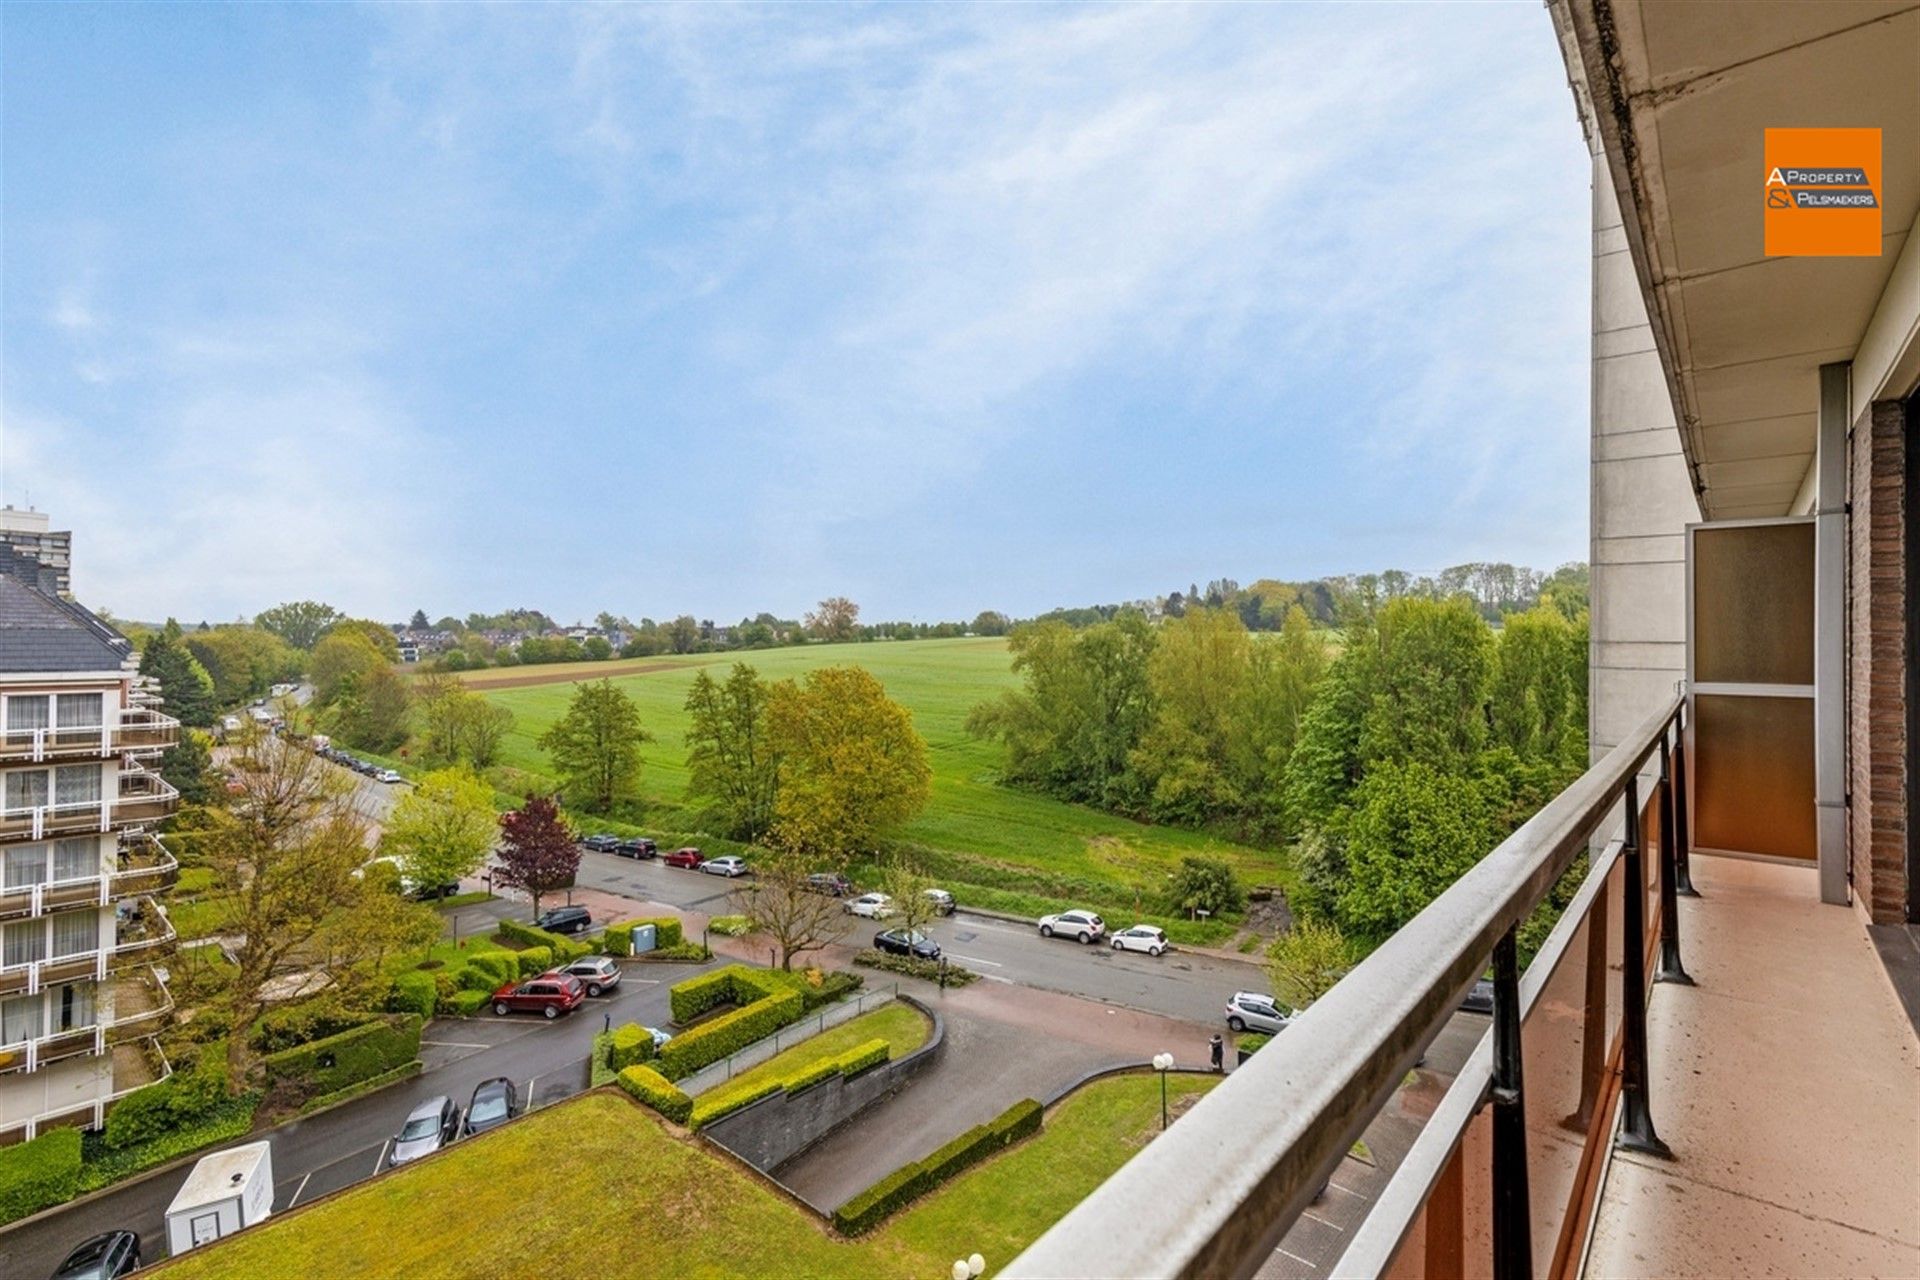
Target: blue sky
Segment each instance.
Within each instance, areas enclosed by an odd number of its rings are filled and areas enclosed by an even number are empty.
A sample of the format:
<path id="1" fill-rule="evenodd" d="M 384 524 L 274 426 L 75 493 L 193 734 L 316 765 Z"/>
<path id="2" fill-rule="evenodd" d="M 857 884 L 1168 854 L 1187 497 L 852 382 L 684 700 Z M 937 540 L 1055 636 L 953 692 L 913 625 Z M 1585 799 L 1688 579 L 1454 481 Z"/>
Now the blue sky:
<path id="1" fill-rule="evenodd" d="M 1588 164 L 1546 13 L 1535 2 L 1498 6 L 267 6 L 8 5 L 0 22 L 4 186 L 2 490 L 74 529 L 79 594 L 126 617 L 228 618 L 304 596 L 381 618 L 533 605 L 561 617 L 796 614 L 826 594 L 848 594 L 873 618 L 943 618 L 1135 597 L 1222 575 L 1248 580 L 1500 558 L 1548 566 L 1586 554 Z"/>

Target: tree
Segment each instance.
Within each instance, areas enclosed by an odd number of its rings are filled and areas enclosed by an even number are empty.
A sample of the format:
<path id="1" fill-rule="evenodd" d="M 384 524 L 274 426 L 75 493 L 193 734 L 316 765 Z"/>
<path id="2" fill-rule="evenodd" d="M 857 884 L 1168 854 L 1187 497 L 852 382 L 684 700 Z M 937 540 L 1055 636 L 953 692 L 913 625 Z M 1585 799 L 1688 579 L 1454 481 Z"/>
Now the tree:
<path id="1" fill-rule="evenodd" d="M 597 635 L 587 637 L 582 643 L 582 648 L 588 661 L 605 661 L 613 655 L 613 648 L 606 638 Z"/>
<path id="2" fill-rule="evenodd" d="M 357 633 L 364 636 L 385 661 L 390 663 L 399 661 L 399 647 L 397 638 L 392 628 L 386 624 L 371 620 L 363 619 L 341 618 L 327 632 L 328 636 L 346 633 Z"/>
<path id="3" fill-rule="evenodd" d="M 312 753 L 293 749 L 270 735 L 256 735 L 240 744 L 231 764 L 239 792 L 221 806 L 206 806 L 186 815 L 187 841 L 209 870 L 228 913 L 220 928 L 235 969 L 213 1000 L 226 1030 L 229 1087 L 235 1094 L 251 1087 L 252 1028 L 271 1007 L 345 984 L 391 943 L 391 930 L 369 928 L 371 915 L 392 923 L 396 917 L 372 896 L 378 891 L 354 873 L 366 859 L 368 828 L 354 805 L 351 785 Z"/>
<path id="4" fill-rule="evenodd" d="M 542 735 L 538 744 L 549 753 L 567 793 L 580 808 L 599 813 L 609 812 L 616 802 L 635 796 L 641 767 L 640 745 L 652 738 L 641 725 L 639 709 L 625 692 L 604 678 L 596 682 L 576 684 L 567 712 Z"/>
<path id="5" fill-rule="evenodd" d="M 758 840 L 773 827 L 780 758 L 771 739 L 768 718 L 769 688 L 750 665 L 736 663 L 724 686 L 702 671 L 696 675 L 684 704 L 690 720 L 685 739 L 688 749 L 689 795 L 713 801 L 723 814 L 727 834 L 741 840 Z"/>
<path id="6" fill-rule="evenodd" d="M 156 682 L 166 712 L 188 727 L 205 728 L 213 725 L 215 705 L 211 678 L 186 649 L 177 623 L 169 619 L 166 627 L 150 636 L 141 655 L 138 673 Z"/>
<path id="7" fill-rule="evenodd" d="M 663 628 L 668 647 L 675 654 L 691 653 L 699 640 L 699 627 L 697 621 L 689 615 L 682 615 L 674 619 Z"/>
<path id="8" fill-rule="evenodd" d="M 311 677 L 315 690 L 315 699 L 322 706 L 331 705 L 349 682 L 387 663 L 378 648 L 361 630 L 347 629 L 332 632 L 319 641 L 314 650 L 311 662 Z"/>
<path id="9" fill-rule="evenodd" d="M 265 695 L 273 684 L 298 678 L 303 666 L 304 656 L 271 633 L 251 625 L 224 626 L 194 633 L 185 639 L 186 646 L 211 678 L 216 702 L 231 704 Z"/>
<path id="10" fill-rule="evenodd" d="M 880 682 L 861 667 L 825 667 L 809 673 L 800 685 L 788 680 L 773 687 L 768 704 L 769 735 L 780 762 L 773 834 L 789 850 L 840 854 L 874 849 L 880 835 L 916 815 L 929 798 L 931 773 L 925 742 L 914 729 L 910 712 L 887 696 Z"/>
<path id="11" fill-rule="evenodd" d="M 1574 712 L 1582 706 L 1572 687 L 1573 667 L 1569 660 L 1575 625 L 1549 603 L 1507 616 L 1497 645 L 1489 704 L 1494 741 L 1510 748 L 1524 760 L 1554 759 L 1577 773 L 1585 767 L 1586 742 L 1584 713 L 1576 723 Z"/>
<path id="12" fill-rule="evenodd" d="M 179 792 L 182 804 L 203 805 L 212 801 L 220 789 L 212 775 L 211 743 L 207 735 L 199 730 L 183 727 L 176 744 L 163 753 L 159 762 L 159 772 L 162 778 Z"/>
<path id="13" fill-rule="evenodd" d="M 498 762 L 502 740 L 515 723 L 515 717 L 508 708 L 494 704 L 477 695 L 470 695 L 472 701 L 466 703 L 459 736 L 461 754 L 476 769 L 486 768 Z"/>
<path id="14" fill-rule="evenodd" d="M 498 819 L 501 835 L 495 879 L 497 883 L 529 893 L 535 918 L 539 916 L 541 899 L 548 893 L 573 886 L 581 856 L 574 833 L 562 817 L 554 797 L 530 796 L 519 809 L 506 813 Z"/>
<path id="15" fill-rule="evenodd" d="M 897 927 L 910 933 L 922 930 L 935 916 L 935 903 L 928 893 L 934 886 L 933 881 L 905 858 L 896 858 L 882 870 L 882 887 L 891 899 L 897 922 Z"/>
<path id="16" fill-rule="evenodd" d="M 330 605 L 314 601 L 300 601 L 280 604 L 263 611 L 255 617 L 255 625 L 275 635 L 288 645 L 301 650 L 312 650 L 326 631 L 343 617 Z"/>
<path id="17" fill-rule="evenodd" d="M 1374 765 L 1354 794 L 1346 848 L 1348 879 L 1338 907 L 1342 923 L 1374 937 L 1383 937 L 1402 927 L 1497 843 L 1494 806 L 1486 786 L 1476 778 L 1446 773 L 1417 760 Z"/>
<path id="18" fill-rule="evenodd" d="M 408 625 L 410 630 L 418 632 L 423 632 L 430 629 L 430 623 L 423 609 L 416 609 L 412 615 Z"/>
<path id="19" fill-rule="evenodd" d="M 419 889 L 433 891 L 444 885 L 455 883 L 477 871 L 493 846 L 499 828 L 492 802 L 491 789 L 469 770 L 457 766 L 422 775 L 394 807 L 385 824 L 380 843 L 381 852 L 398 858 L 403 875 Z"/>
<path id="20" fill-rule="evenodd" d="M 385 753 L 397 748 L 406 741 L 411 693 L 405 680 L 384 662 L 370 671 L 352 678 L 338 689 L 332 703 L 327 709 L 327 721 L 336 735 L 349 744 L 376 753 Z"/>
<path id="21" fill-rule="evenodd" d="M 820 640 L 832 642 L 848 641 L 857 637 L 859 607 L 847 597 L 836 596 L 822 600 L 816 610 L 807 614 L 804 619 L 807 630 Z"/>
<path id="22" fill-rule="evenodd" d="M 1310 920 L 1297 920 L 1289 931 L 1275 940 L 1267 949 L 1268 973 L 1275 993 L 1289 1008 L 1300 1009 L 1309 1006 L 1331 989 L 1353 964 L 1353 951 L 1348 941 L 1334 924 Z"/>
<path id="23" fill-rule="evenodd" d="M 1012 626 L 1007 616 L 996 611 L 986 610 L 977 614 L 970 628 L 974 635 L 995 637 L 1007 635 Z"/>
<path id="24" fill-rule="evenodd" d="M 755 931 L 766 934 L 778 949 L 781 969 L 791 969 L 793 958 L 837 942 L 845 933 L 848 918 L 839 899 L 812 889 L 807 880 L 812 865 L 799 855 L 775 850 L 756 859 L 752 883 L 742 883 L 734 892 L 736 907 L 746 917 Z"/>
<path id="25" fill-rule="evenodd" d="M 1246 903 L 1246 894 L 1230 864 L 1223 859 L 1196 855 L 1183 856 L 1168 888 L 1169 908 L 1188 915 L 1203 910 L 1213 915 L 1242 910 Z"/>

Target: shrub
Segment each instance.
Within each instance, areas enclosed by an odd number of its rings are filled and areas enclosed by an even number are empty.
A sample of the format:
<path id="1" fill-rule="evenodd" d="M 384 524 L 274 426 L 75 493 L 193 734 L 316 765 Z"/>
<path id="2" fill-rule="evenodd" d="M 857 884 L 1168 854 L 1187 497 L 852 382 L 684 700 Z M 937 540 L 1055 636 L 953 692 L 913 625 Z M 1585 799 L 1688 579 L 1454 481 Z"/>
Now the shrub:
<path id="1" fill-rule="evenodd" d="M 712 933 L 728 937 L 740 937 L 752 932 L 752 924 L 745 915 L 728 915 L 715 917 L 710 920 L 709 928 Z"/>
<path id="2" fill-rule="evenodd" d="M 593 952 L 592 944 L 577 942 L 563 936 L 510 920 L 501 920 L 495 936 L 520 944 L 524 948 L 535 949 L 544 948 L 556 963 L 565 963 Z"/>
<path id="3" fill-rule="evenodd" d="M 119 1150 L 152 1140 L 174 1130 L 191 1125 L 227 1099 L 226 1041 L 218 1041 L 200 1047 L 191 1060 L 185 1060 L 172 1076 L 132 1092 L 115 1105 L 107 1116 L 103 1139 L 107 1148 Z"/>
<path id="4" fill-rule="evenodd" d="M 711 958 L 711 952 L 699 943 L 681 943 L 668 947 L 661 947 L 645 954 L 645 959 L 672 962 L 702 961 Z"/>
<path id="5" fill-rule="evenodd" d="M 1028 1098 L 1014 1105 L 996 1119 L 968 1130 L 925 1158 L 902 1167 L 843 1204 L 833 1215 L 836 1228 L 846 1235 L 857 1235 L 870 1230 L 899 1209 L 980 1161 L 1040 1129 L 1043 1109 L 1038 1102 Z"/>
<path id="6" fill-rule="evenodd" d="M 1205 910 L 1214 916 L 1242 910 L 1246 903 L 1246 893 L 1229 863 L 1219 858 L 1190 855 L 1184 857 L 1167 890 L 1168 908 L 1182 915 L 1191 916 L 1196 910 Z"/>
<path id="7" fill-rule="evenodd" d="M 800 986 L 806 1011 L 812 1012 L 825 1005 L 834 1003 L 860 987 L 865 980 L 861 975 L 839 970 L 821 975 L 819 970 L 808 971 L 808 980 Z M 815 975 L 819 975 L 817 983 L 813 980 Z"/>
<path id="8" fill-rule="evenodd" d="M 471 1016 L 487 1006 L 491 999 L 491 992 L 473 991 L 459 991 L 442 1008 L 443 1012 L 462 1017 Z"/>
<path id="9" fill-rule="evenodd" d="M 419 1056 L 421 1019 L 415 1014 L 394 1014 L 335 1035 L 263 1057 L 269 1082 L 292 1081 L 308 1095 L 333 1093 L 406 1064 Z"/>
<path id="10" fill-rule="evenodd" d="M 605 1032 L 594 1035 L 589 1060 L 589 1088 L 598 1088 L 613 1082 L 617 1074 L 610 1065 L 612 1033 Z"/>
<path id="11" fill-rule="evenodd" d="M 1238 1053 L 1242 1060 L 1255 1052 L 1272 1038 L 1270 1034 L 1254 1033 L 1247 1033 L 1237 1037 L 1236 1046 Z"/>
<path id="12" fill-rule="evenodd" d="M 896 955 L 869 948 L 856 953 L 853 964 L 935 982 L 941 981 L 942 966 L 938 961 L 930 961 L 922 958 Z M 945 982 L 948 987 L 964 986 L 977 979 L 978 975 L 972 971 L 950 962 L 945 966 Z"/>
<path id="13" fill-rule="evenodd" d="M 655 1046 L 650 1030 L 635 1023 L 627 1023 L 617 1028 L 611 1033 L 608 1059 L 610 1068 L 617 1073 L 629 1066 L 650 1062 L 655 1057 Z"/>
<path id="14" fill-rule="evenodd" d="M 552 968 L 554 964 L 554 955 L 550 948 L 543 946 L 534 946 L 525 949 L 517 953 L 520 977 L 536 976 Z"/>
<path id="15" fill-rule="evenodd" d="M 618 1073 L 616 1082 L 620 1088 L 675 1123 L 686 1125 L 692 1113 L 692 1099 L 653 1069 L 643 1065 L 633 1065 Z"/>
<path id="16" fill-rule="evenodd" d="M 502 950 L 479 951 L 467 957 L 463 971 L 473 971 L 485 977 L 490 984 L 487 989 L 491 991 L 501 985 L 514 980 L 520 975 L 519 962 L 514 952 Z"/>
<path id="17" fill-rule="evenodd" d="M 670 1039 L 660 1054 L 661 1071 L 671 1078 L 677 1079 L 732 1054 L 804 1016 L 804 1001 L 797 991 L 785 990 L 734 1010 Z"/>
<path id="18" fill-rule="evenodd" d="M 386 1003 L 389 1011 L 416 1013 L 425 1021 L 432 1017 L 438 1005 L 439 997 L 435 974 L 416 971 L 407 971 L 396 975 Z"/>
<path id="19" fill-rule="evenodd" d="M 187 1154 L 246 1135 L 251 1130 L 260 1095 L 251 1093 L 223 1100 L 205 1114 L 190 1123 L 169 1130 L 145 1142 L 120 1149 L 109 1149 L 101 1138 L 89 1134 L 83 1141 L 84 1156 L 77 1190 L 81 1193 L 94 1191 Z"/>
<path id="20" fill-rule="evenodd" d="M 24 1143 L 0 1148 L 0 1222 L 11 1222 L 71 1199 L 77 1193 L 81 1159 L 81 1135 L 78 1130 L 59 1127 Z"/>
<path id="21" fill-rule="evenodd" d="M 264 1015 L 255 1026 L 252 1037 L 253 1047 L 262 1054 L 269 1054 L 328 1037 L 364 1024 L 373 1015 L 363 1010 L 343 1010 L 329 999 L 323 998 L 274 1010 Z"/>
<path id="22" fill-rule="evenodd" d="M 674 1023 L 683 1025 L 707 1010 L 730 1001 L 736 1001 L 734 981 L 737 975 L 744 970 L 744 966 L 732 965 L 676 983 L 670 989 L 670 1007 Z"/>

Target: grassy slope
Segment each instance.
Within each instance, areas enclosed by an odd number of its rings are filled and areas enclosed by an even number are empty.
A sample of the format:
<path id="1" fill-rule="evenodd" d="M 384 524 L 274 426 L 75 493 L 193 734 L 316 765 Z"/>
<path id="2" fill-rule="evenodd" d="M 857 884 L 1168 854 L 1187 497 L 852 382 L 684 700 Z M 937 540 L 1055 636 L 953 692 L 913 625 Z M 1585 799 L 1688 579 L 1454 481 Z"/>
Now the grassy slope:
<path id="1" fill-rule="evenodd" d="M 739 1165 L 693 1139 L 673 1137 L 653 1115 L 614 1093 L 602 1092 L 552 1107 L 515 1124 L 184 1258 L 163 1272 L 180 1280 L 245 1280 L 268 1275 L 403 1275 L 422 1278 L 549 1274 L 560 1257 L 570 1275 L 675 1274 L 701 1277 L 795 1275 L 828 1277 L 941 1276 L 957 1253 L 979 1250 L 996 1271 L 1152 1137 L 1158 1125 L 1159 1087 L 1149 1076 L 1128 1076 L 1094 1083 L 1054 1110 L 1040 1135 L 967 1173 L 858 1241 L 846 1242 Z M 1176 1096 L 1201 1093 L 1216 1083 L 1213 1077 L 1174 1076 L 1168 1083 Z M 593 1187 L 593 1195 L 555 1194 L 554 1188 Z"/>
<path id="2" fill-rule="evenodd" d="M 1283 855 L 1172 828 L 1145 825 L 1002 786 L 991 780 L 1004 759 L 1001 746 L 968 738 L 963 723 L 973 705 L 1019 683 L 1009 666 L 1003 639 L 958 639 L 777 649 L 738 655 L 766 677 L 780 680 L 826 665 L 857 664 L 871 671 L 913 714 L 916 726 L 929 744 L 934 775 L 932 800 L 900 836 L 930 851 L 932 871 L 973 904 L 1034 914 L 1079 902 L 1117 917 L 1150 914 L 1166 875 L 1184 853 L 1209 852 L 1230 859 L 1249 883 L 1286 883 L 1290 877 Z M 615 679 L 638 702 L 655 742 L 646 747 L 643 788 L 651 802 L 682 805 L 687 785 L 684 699 L 696 671 L 704 666 L 723 679 L 733 654 L 650 660 L 658 669 Z M 503 764 L 539 775 L 547 763 L 535 740 L 565 709 L 570 682 L 533 687 L 483 690 L 488 698 L 514 710 L 517 724 L 504 745 Z M 594 666 L 578 664 L 559 669 L 581 679 L 598 678 Z M 1227 932 L 1219 928 L 1175 931 L 1191 941 Z M 523 668 L 517 674 L 538 673 L 546 668 Z M 662 817 L 685 822 L 682 813 Z"/>

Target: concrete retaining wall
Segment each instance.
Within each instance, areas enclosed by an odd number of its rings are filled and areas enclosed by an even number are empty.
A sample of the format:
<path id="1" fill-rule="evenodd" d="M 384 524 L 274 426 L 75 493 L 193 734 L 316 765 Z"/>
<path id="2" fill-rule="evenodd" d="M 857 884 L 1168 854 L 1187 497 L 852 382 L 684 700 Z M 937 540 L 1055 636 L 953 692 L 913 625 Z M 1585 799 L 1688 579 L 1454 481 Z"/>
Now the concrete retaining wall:
<path id="1" fill-rule="evenodd" d="M 944 1024 L 937 1013 L 904 993 L 899 998 L 927 1015 L 934 1022 L 929 1041 L 906 1056 L 876 1066 L 851 1077 L 834 1076 L 797 1094 L 776 1093 L 704 1127 L 701 1134 L 763 1171 L 773 1171 L 868 1108 L 903 1087 L 935 1061 L 944 1044 Z"/>

